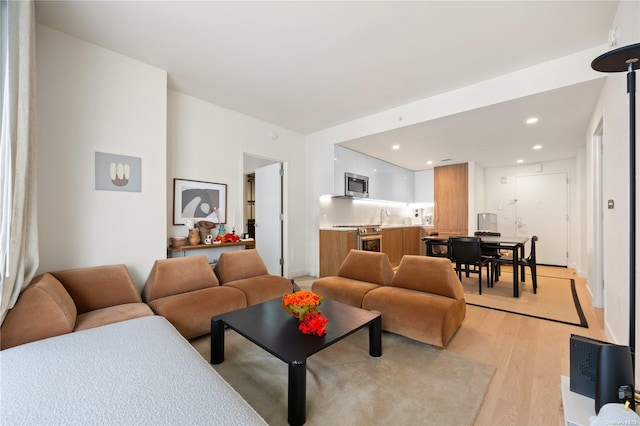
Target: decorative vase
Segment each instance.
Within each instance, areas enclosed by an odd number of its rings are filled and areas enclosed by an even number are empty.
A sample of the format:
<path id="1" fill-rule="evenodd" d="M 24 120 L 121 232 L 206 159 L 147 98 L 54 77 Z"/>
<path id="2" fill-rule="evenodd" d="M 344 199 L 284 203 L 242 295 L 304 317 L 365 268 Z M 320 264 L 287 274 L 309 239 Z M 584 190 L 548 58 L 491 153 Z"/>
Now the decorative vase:
<path id="1" fill-rule="evenodd" d="M 198 229 L 191 229 L 193 230 L 189 230 L 189 234 L 188 238 L 190 245 L 195 245 L 199 244 L 201 240 L 200 235 Z"/>

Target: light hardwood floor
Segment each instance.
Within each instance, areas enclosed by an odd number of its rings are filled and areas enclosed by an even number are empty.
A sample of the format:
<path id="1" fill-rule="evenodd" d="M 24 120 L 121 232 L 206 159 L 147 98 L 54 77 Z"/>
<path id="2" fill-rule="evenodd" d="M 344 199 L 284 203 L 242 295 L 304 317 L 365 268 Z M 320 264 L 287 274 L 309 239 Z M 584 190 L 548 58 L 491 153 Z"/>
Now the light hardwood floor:
<path id="1" fill-rule="evenodd" d="M 574 270 L 566 268 L 539 267 L 538 274 L 571 278 L 575 280 L 581 305 L 589 325 L 589 329 L 471 306 L 467 306 L 467 314 L 463 325 L 446 350 L 495 366 L 496 371 L 475 424 L 480 425 L 564 425 L 560 382 L 560 375 L 569 375 L 569 338 L 572 333 L 599 339 L 606 339 L 603 329 L 603 311 L 592 306 L 591 299 L 586 287 L 586 280 L 576 275 Z"/>
<path id="2" fill-rule="evenodd" d="M 590 296 L 586 288 L 586 280 L 576 275 L 574 270 L 566 268 L 539 267 L 538 274 L 571 278 L 575 280 L 581 305 L 589 325 L 588 329 L 467 305 L 466 317 L 461 328 L 448 345 L 446 350 L 494 366 L 496 370 L 475 423 L 477 425 L 564 425 L 564 419 L 560 386 L 560 375 L 569 375 L 569 338 L 572 333 L 599 339 L 606 340 L 603 328 L 603 311 L 592 306 Z M 310 288 L 313 277 L 301 277 L 295 281 L 303 288 Z M 460 389 L 460 404 L 464 404 L 464 389 Z"/>

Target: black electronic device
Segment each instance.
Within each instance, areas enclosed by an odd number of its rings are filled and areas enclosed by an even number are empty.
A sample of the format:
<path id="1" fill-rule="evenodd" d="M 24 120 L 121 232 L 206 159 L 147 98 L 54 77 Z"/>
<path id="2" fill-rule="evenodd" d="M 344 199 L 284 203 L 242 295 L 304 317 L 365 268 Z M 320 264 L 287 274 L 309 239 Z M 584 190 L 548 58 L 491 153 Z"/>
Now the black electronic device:
<path id="1" fill-rule="evenodd" d="M 570 338 L 570 391 L 586 396 L 590 398 L 595 398 L 597 360 L 598 348 L 603 345 L 608 345 L 610 343 L 578 335 L 572 334 Z"/>
<path id="2" fill-rule="evenodd" d="M 602 406 L 608 403 L 623 403 L 628 402 L 631 409 L 635 409 L 634 390 L 634 376 L 631 349 L 627 346 L 622 346 L 610 344 L 600 346 L 598 350 L 596 374 L 595 398 L 595 410 L 597 414 Z"/>

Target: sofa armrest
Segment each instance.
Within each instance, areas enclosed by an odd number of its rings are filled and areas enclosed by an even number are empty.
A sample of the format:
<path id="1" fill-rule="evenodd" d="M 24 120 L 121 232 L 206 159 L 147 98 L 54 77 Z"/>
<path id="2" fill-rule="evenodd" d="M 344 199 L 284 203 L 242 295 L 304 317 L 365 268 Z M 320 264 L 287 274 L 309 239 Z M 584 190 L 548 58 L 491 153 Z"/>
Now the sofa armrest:
<path id="1" fill-rule="evenodd" d="M 75 304 L 63 286 L 53 275 L 46 273 L 34 278 L 32 282 L 22 291 L 15 305 L 7 314 L 0 328 L 0 350 L 42 339 L 72 332 L 76 321 L 77 313 Z"/>

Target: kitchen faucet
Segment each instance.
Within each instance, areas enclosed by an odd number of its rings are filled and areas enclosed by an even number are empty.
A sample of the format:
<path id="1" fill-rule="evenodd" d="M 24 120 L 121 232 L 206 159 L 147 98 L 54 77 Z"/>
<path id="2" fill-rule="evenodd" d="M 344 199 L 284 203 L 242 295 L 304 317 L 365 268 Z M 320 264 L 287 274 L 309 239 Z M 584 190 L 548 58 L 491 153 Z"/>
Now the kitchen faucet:
<path id="1" fill-rule="evenodd" d="M 389 216 L 389 212 L 387 210 L 387 209 L 382 208 L 380 211 L 380 224 L 383 225 L 385 224 L 385 218 L 386 220 Z"/>

